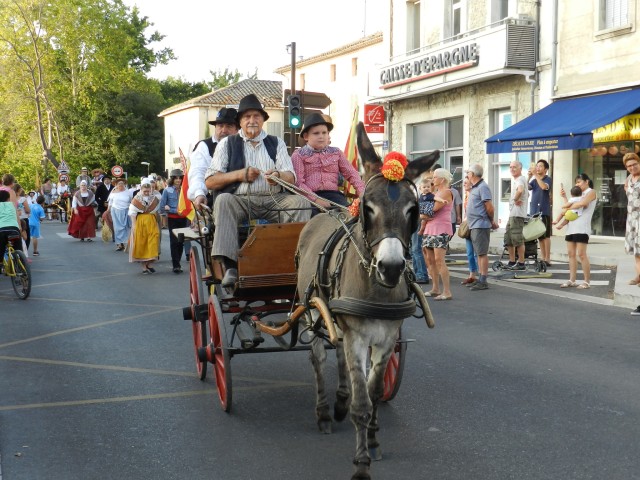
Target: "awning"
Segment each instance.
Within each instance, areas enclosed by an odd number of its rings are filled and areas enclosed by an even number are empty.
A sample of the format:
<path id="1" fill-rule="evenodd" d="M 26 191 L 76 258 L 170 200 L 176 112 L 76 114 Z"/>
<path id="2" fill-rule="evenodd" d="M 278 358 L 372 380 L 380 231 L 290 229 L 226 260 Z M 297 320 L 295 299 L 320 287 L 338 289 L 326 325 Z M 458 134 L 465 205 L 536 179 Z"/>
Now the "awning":
<path id="1" fill-rule="evenodd" d="M 503 131 L 485 140 L 488 154 L 558 150 L 571 150 L 589 148 L 593 145 L 592 131 L 640 109 L 640 88 L 618 92 L 556 101 Z"/>

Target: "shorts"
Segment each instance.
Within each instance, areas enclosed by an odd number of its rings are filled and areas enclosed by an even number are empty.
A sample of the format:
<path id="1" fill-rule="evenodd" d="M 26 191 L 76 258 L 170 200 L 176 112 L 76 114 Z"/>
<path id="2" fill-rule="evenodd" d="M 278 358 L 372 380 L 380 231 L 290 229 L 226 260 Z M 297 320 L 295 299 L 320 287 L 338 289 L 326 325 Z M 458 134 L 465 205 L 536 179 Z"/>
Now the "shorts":
<path id="1" fill-rule="evenodd" d="M 525 244 L 524 238 L 522 233 L 524 225 L 525 217 L 510 217 L 507 224 L 504 237 L 505 244 L 508 246 L 519 246 Z"/>
<path id="2" fill-rule="evenodd" d="M 479 256 L 487 255 L 489 250 L 490 236 L 491 228 L 474 228 L 470 230 L 470 239 L 472 243 L 475 254 Z"/>
<path id="3" fill-rule="evenodd" d="M 542 215 L 541 218 L 545 226 L 545 233 L 537 240 L 547 239 L 545 238 L 550 238 L 552 234 L 552 225 L 550 216 L 544 215 Z"/>
<path id="4" fill-rule="evenodd" d="M 581 243 L 588 244 L 589 242 L 589 235 L 585 234 L 571 234 L 565 236 L 565 241 L 568 242 Z"/>
<path id="5" fill-rule="evenodd" d="M 423 239 L 422 248 L 437 248 L 446 249 L 451 238 L 451 235 L 447 234 L 441 234 L 437 235 L 425 235 Z"/>

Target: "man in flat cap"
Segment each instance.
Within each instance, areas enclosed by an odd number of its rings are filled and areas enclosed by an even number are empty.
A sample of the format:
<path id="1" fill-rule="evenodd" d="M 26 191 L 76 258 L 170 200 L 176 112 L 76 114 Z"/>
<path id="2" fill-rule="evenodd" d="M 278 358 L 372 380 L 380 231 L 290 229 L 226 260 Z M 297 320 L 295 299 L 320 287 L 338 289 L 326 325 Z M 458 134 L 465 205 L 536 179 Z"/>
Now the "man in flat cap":
<path id="1" fill-rule="evenodd" d="M 228 136 L 219 143 L 215 151 L 211 165 L 206 174 L 206 187 L 216 192 L 214 207 L 215 232 L 212 249 L 212 255 L 225 266 L 225 273 L 222 283 L 223 287 L 232 287 L 238 279 L 237 265 L 238 251 L 238 224 L 251 218 L 261 218 L 273 222 L 303 222 L 310 218 L 309 202 L 303 197 L 285 193 L 271 177 L 278 177 L 285 181 L 293 184 L 296 180 L 294 169 L 285 144 L 282 139 L 267 134 L 263 129 L 263 124 L 269 117 L 259 100 L 253 93 L 240 100 L 237 118 L 241 129 L 238 134 Z M 272 209 L 293 209 L 284 213 Z"/>
<path id="2" fill-rule="evenodd" d="M 196 145 L 190 157 L 190 165 L 188 173 L 188 178 L 189 188 L 187 194 L 188 198 L 194 202 L 195 207 L 199 209 L 202 205 L 206 205 L 206 201 L 207 189 L 205 183 L 205 174 L 211 162 L 216 146 L 221 140 L 229 135 L 236 134 L 238 130 L 238 126 L 236 118 L 238 112 L 233 108 L 222 108 L 218 113 L 215 120 L 207 122 L 215 127 L 214 134 L 209 138 L 199 141 Z"/>

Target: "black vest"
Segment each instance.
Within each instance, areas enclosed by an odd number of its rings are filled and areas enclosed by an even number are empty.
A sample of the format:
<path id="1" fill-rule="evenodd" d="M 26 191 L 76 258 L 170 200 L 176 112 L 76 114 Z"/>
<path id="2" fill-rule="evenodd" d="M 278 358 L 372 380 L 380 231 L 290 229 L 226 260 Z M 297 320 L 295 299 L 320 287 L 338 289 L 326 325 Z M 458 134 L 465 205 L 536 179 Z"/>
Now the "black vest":
<path id="1" fill-rule="evenodd" d="M 243 169 L 246 167 L 246 163 L 244 155 L 244 144 L 245 140 L 238 134 L 227 136 L 227 149 L 229 161 L 227 172 Z M 275 165 L 278 143 L 278 137 L 271 135 L 267 135 L 263 141 L 269 155 Z M 219 192 L 232 193 L 236 191 L 240 183 L 241 182 L 235 182 L 219 190 Z"/>
<path id="2" fill-rule="evenodd" d="M 199 144 L 199 143 L 204 142 L 208 148 L 209 154 L 212 158 L 217 144 L 218 143 L 213 141 L 212 137 L 208 137 L 210 138 L 204 139 L 196 143 L 193 150 L 194 151 L 196 150 Z"/>

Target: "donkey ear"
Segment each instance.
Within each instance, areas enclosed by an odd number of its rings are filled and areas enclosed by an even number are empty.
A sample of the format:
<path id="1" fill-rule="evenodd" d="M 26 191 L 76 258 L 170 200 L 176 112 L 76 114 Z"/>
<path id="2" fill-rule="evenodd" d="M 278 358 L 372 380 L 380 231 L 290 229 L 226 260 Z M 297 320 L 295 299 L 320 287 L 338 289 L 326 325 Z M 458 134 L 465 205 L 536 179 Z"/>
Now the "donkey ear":
<path id="1" fill-rule="evenodd" d="M 405 178 L 413 181 L 419 177 L 423 173 L 429 170 L 436 162 L 439 158 L 440 154 L 439 150 L 435 150 L 435 151 L 425 156 L 420 157 L 410 162 L 405 170 Z"/>
<path id="2" fill-rule="evenodd" d="M 382 165 L 382 159 L 377 153 L 366 133 L 363 122 L 359 122 L 356 127 L 356 142 L 359 154 L 362 160 L 364 171 L 365 169 L 365 181 L 372 176 L 379 172 Z"/>

